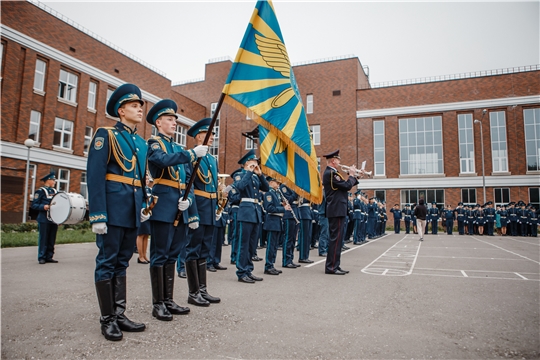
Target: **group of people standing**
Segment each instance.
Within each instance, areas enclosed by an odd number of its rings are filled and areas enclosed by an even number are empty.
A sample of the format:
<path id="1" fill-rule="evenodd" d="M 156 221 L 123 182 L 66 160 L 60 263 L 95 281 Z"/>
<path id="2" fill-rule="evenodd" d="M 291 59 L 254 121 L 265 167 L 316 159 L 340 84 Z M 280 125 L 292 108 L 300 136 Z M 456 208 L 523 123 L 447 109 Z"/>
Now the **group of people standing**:
<path id="1" fill-rule="evenodd" d="M 499 205 L 494 208 L 492 200 L 482 204 L 465 205 L 460 201 L 455 209 L 449 204 L 440 210 L 435 202 L 425 209 L 425 224 L 422 233 L 427 234 L 431 225 L 431 234 L 438 234 L 439 223 L 447 233 L 451 235 L 456 221 L 459 235 L 482 235 L 493 236 L 497 234 L 501 236 L 531 236 L 536 237 L 538 232 L 538 218 L 537 211 L 532 204 L 526 204 L 522 201 Z M 411 205 L 407 204 L 402 210 L 397 203 L 391 210 L 394 217 L 394 227 L 395 233 L 400 233 L 401 222 L 404 222 L 406 234 L 410 233 L 411 224 L 415 233 L 420 233 L 417 224 L 417 218 L 415 214 L 416 204 Z M 421 206 L 425 206 L 423 198 Z"/>

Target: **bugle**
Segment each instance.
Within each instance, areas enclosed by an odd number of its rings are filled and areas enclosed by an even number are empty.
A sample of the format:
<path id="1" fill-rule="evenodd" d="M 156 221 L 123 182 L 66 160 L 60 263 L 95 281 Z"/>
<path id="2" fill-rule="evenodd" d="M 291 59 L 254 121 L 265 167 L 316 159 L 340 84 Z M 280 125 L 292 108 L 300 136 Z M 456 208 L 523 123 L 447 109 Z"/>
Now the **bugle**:
<path id="1" fill-rule="evenodd" d="M 372 171 L 370 171 L 368 172 L 362 169 L 356 169 L 354 176 L 357 177 L 365 175 L 369 177 L 371 177 L 372 173 Z M 344 165 L 340 165 L 341 169 L 346 172 L 349 172 L 351 167 L 349 166 Z"/>

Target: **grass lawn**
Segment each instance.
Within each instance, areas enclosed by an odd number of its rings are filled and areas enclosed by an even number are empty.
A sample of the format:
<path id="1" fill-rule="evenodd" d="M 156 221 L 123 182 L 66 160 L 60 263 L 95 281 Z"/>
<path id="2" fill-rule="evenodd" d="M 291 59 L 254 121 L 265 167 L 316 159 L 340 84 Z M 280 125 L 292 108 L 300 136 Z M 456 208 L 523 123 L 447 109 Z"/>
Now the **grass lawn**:
<path id="1" fill-rule="evenodd" d="M 0 234 L 1 236 L 1 248 L 29 246 L 37 246 L 38 240 L 38 232 L 5 232 Z M 95 235 L 90 229 L 63 229 L 63 227 L 59 227 L 56 238 L 56 244 L 80 243 L 89 242 L 95 242 Z"/>

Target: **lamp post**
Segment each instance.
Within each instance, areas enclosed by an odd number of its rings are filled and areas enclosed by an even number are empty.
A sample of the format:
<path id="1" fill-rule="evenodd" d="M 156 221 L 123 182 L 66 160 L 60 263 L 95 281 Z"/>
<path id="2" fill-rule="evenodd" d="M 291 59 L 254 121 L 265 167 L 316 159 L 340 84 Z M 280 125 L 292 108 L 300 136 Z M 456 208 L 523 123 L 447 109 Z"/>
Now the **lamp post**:
<path id="1" fill-rule="evenodd" d="M 482 164 L 482 170 L 483 190 L 483 197 L 484 205 L 486 202 L 486 196 L 485 177 L 484 156 L 483 136 L 482 121 L 480 120 L 475 119 L 474 122 L 476 124 L 480 124 L 480 130 L 481 144 Z M 482 120 L 484 116 L 487 110 L 483 110 L 483 111 Z"/>
<path id="2" fill-rule="evenodd" d="M 23 218 L 21 222 L 26 223 L 28 198 L 28 183 L 29 177 L 30 155 L 30 151 L 32 147 L 34 147 L 35 142 L 31 139 L 27 139 L 24 141 L 24 145 L 28 148 L 27 157 L 26 167 L 25 186 L 24 196 L 23 207 Z"/>

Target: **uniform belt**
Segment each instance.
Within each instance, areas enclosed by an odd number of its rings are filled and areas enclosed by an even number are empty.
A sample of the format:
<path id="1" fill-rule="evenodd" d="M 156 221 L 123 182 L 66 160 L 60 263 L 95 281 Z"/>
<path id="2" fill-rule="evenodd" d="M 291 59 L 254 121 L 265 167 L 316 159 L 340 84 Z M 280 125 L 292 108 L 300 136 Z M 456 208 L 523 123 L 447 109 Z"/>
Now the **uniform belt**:
<path id="1" fill-rule="evenodd" d="M 179 183 L 179 182 L 167 179 L 154 179 L 154 185 L 160 184 L 158 185 L 163 185 L 183 190 L 186 188 L 186 185 L 184 184 Z"/>
<path id="2" fill-rule="evenodd" d="M 505 216 L 501 216 L 501 219 L 505 219 L 507 217 Z"/>
<path id="3" fill-rule="evenodd" d="M 227 215 L 229 213 L 227 212 L 222 211 L 224 212 L 221 213 Z"/>
<path id="4" fill-rule="evenodd" d="M 217 193 L 211 193 L 200 190 L 195 189 L 194 192 L 194 194 L 199 196 L 211 199 L 216 199 L 217 197 Z"/>
<path id="5" fill-rule="evenodd" d="M 293 201 L 292 204 L 297 205 L 298 203 L 298 201 Z"/>
<path id="6" fill-rule="evenodd" d="M 521 216 L 522 219 L 526 219 L 528 217 L 526 216 Z"/>
<path id="7" fill-rule="evenodd" d="M 303 203 L 305 204 L 301 204 L 300 207 L 310 206 L 310 204 L 308 203 Z"/>
<path id="8" fill-rule="evenodd" d="M 280 216 L 278 217 L 282 217 L 285 215 L 282 213 L 271 213 L 268 215 Z"/>
<path id="9" fill-rule="evenodd" d="M 360 209 L 356 209 L 353 211 L 358 212 L 362 212 Z"/>
<path id="10" fill-rule="evenodd" d="M 137 179 L 131 178 L 125 176 L 114 174 L 109 174 L 111 173 L 107 174 L 106 175 L 106 180 L 123 183 L 126 184 L 138 187 L 141 187 L 141 181 Z"/>
<path id="11" fill-rule="evenodd" d="M 243 198 L 242 197 L 241 202 L 249 202 L 259 204 L 259 201 L 257 199 L 249 198 Z"/>
<path id="12" fill-rule="evenodd" d="M 231 208 L 239 208 L 239 205 L 231 205 Z"/>

